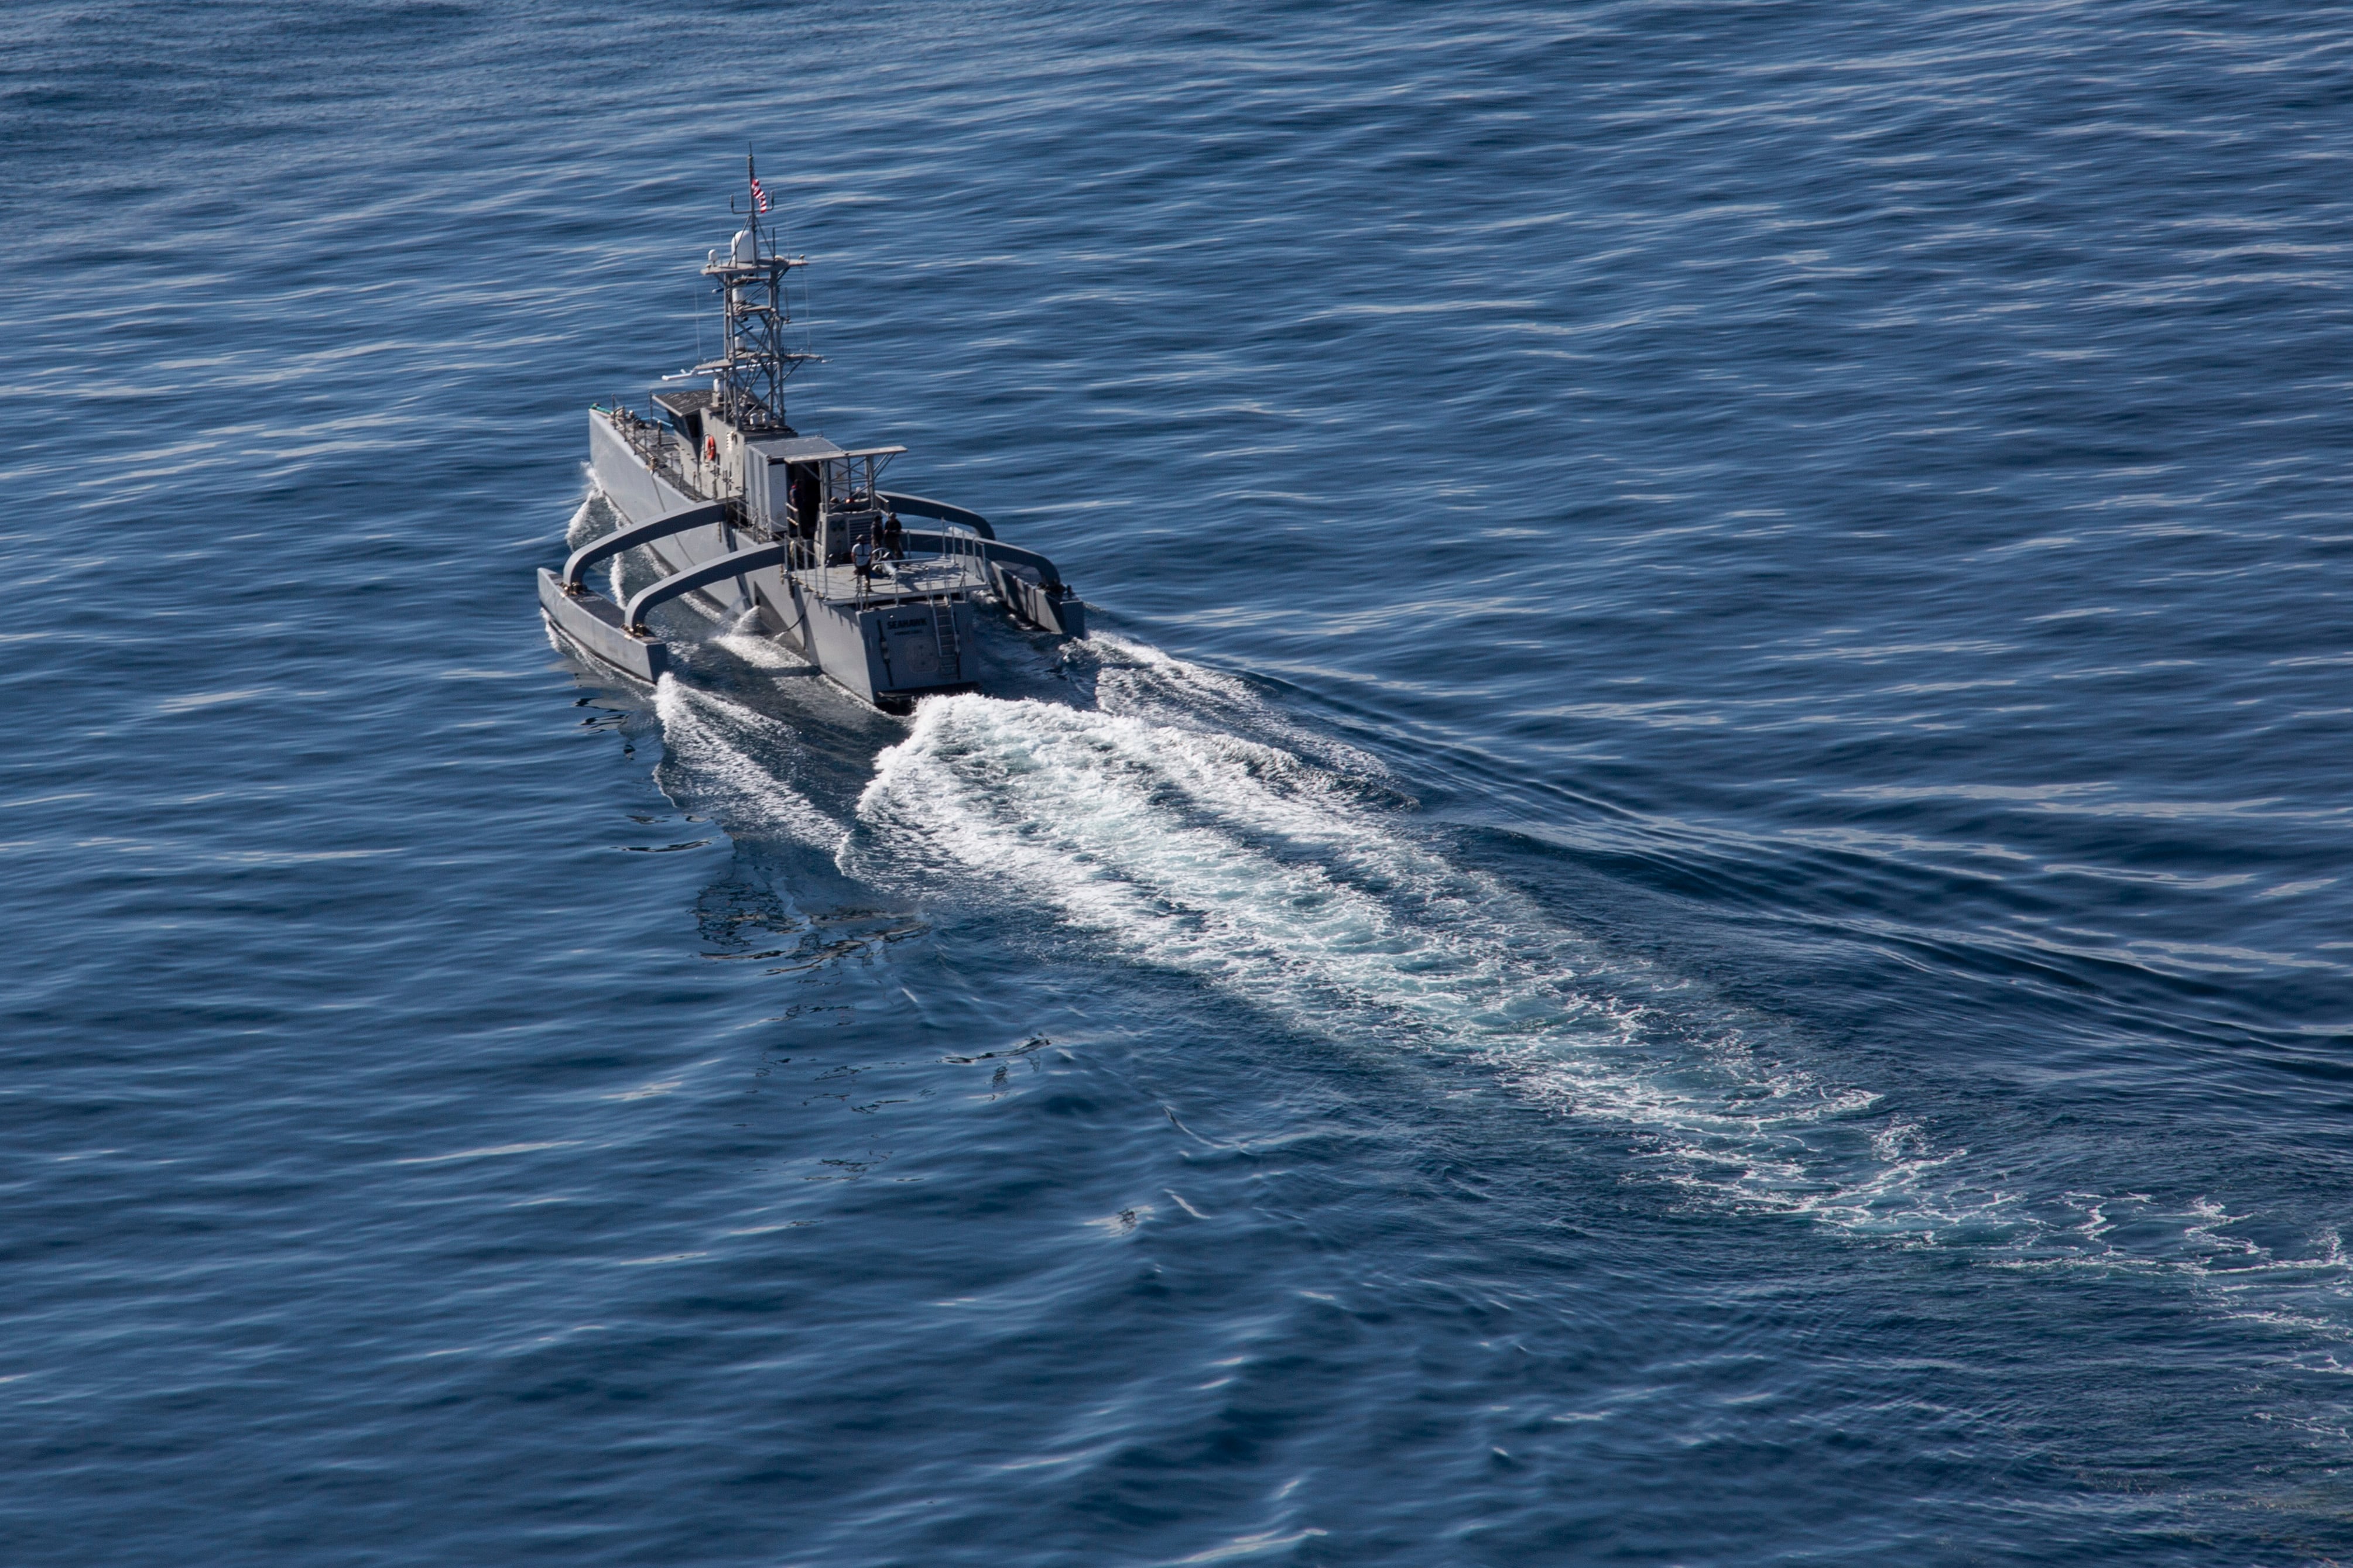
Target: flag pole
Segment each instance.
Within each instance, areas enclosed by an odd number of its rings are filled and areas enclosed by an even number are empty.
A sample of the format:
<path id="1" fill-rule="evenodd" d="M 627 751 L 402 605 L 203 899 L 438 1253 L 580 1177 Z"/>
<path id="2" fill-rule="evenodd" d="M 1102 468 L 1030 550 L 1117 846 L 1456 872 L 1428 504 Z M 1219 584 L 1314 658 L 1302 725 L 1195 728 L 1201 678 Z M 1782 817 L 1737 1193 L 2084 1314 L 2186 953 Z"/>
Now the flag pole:
<path id="1" fill-rule="evenodd" d="M 747 152 L 746 155 L 749 216 L 755 239 L 755 252 L 759 226 L 760 210 L 759 189 L 754 155 L 751 145 L 747 142 Z"/>

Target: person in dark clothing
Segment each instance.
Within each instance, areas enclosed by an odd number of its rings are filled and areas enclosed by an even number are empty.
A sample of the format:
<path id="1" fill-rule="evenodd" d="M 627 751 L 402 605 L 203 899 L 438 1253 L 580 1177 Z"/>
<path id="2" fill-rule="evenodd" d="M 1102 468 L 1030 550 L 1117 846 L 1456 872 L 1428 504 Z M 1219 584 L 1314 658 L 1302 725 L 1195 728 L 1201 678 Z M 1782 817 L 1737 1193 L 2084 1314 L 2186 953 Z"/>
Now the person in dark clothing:
<path id="1" fill-rule="evenodd" d="M 903 531 L 899 516 L 894 511 L 886 513 L 881 537 L 884 555 L 887 560 L 904 561 Z"/>

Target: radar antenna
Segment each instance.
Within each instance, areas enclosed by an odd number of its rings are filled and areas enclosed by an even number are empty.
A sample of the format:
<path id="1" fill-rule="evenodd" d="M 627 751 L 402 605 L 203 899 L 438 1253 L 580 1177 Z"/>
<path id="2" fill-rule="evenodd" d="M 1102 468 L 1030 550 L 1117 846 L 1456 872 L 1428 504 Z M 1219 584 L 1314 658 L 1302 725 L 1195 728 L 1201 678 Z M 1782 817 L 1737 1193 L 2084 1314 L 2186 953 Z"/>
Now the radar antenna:
<path id="1" fill-rule="evenodd" d="M 763 230 L 760 219 L 771 206 L 747 150 L 748 211 L 726 251 L 713 251 L 702 272 L 716 281 L 724 300 L 722 353 L 685 374 L 712 375 L 713 412 L 745 435 L 790 430 L 785 416 L 783 385 L 800 363 L 820 359 L 816 353 L 788 348 L 786 339 L 791 321 L 785 280 L 791 268 L 807 266 L 806 257 L 787 257 L 778 250 L 775 227 Z"/>

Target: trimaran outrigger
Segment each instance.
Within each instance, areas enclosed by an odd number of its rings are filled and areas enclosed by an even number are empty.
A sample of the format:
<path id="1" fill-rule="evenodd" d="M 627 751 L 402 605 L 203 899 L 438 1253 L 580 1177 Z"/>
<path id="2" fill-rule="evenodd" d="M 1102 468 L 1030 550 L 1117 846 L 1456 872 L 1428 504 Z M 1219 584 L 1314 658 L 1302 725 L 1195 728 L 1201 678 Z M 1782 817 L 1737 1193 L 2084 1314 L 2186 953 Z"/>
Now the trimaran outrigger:
<path id="1" fill-rule="evenodd" d="M 902 710 L 921 695 L 976 688 L 983 677 L 974 623 L 977 608 L 992 603 L 1029 627 L 1062 636 L 1085 636 L 1084 610 L 1048 557 L 998 541 L 985 518 L 959 507 L 880 489 L 882 469 L 903 447 L 842 447 L 820 435 L 800 435 L 785 419 L 783 384 L 811 354 L 787 347 L 786 274 L 807 258 L 784 255 L 760 219 L 769 205 L 747 161 L 752 199 L 741 230 L 701 268 L 724 298 L 721 353 L 671 381 L 709 378 L 709 385 L 652 393 L 652 417 L 617 405 L 589 410 L 592 479 L 623 524 L 573 553 L 561 572 L 539 571 L 540 600 L 553 627 L 581 651 L 640 680 L 656 681 L 670 667 L 670 652 L 645 619 L 657 605 L 693 594 L 738 622 L 749 612 L 762 630 L 794 646 L 837 684 L 875 706 Z M 618 605 L 587 587 L 591 568 L 637 547 L 650 554 L 662 574 Z M 933 528 L 906 528 L 900 514 L 932 521 Z"/>

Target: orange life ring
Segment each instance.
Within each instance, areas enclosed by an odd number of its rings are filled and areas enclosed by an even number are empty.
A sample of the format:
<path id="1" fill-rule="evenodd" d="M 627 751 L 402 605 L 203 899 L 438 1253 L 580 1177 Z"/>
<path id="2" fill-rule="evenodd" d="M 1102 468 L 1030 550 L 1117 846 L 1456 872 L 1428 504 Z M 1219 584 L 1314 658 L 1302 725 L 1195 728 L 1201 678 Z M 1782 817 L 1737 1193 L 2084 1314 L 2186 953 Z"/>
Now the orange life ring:
<path id="1" fill-rule="evenodd" d="M 705 462 L 716 462 L 718 456 L 718 449 L 715 436 L 706 436 Z"/>

